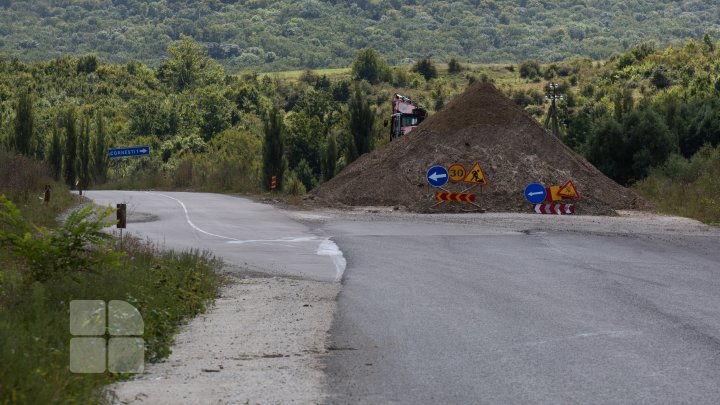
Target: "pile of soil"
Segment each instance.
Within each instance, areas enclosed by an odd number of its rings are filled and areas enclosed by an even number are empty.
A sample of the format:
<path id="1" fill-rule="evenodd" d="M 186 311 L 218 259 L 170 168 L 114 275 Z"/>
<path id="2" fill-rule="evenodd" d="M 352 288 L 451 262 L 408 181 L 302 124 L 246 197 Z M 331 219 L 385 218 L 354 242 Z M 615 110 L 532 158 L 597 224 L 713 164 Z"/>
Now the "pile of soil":
<path id="1" fill-rule="evenodd" d="M 311 192 L 310 198 L 328 205 L 371 206 L 400 206 L 414 212 L 449 212 L 470 211 L 509 212 L 531 212 L 531 205 L 524 199 L 524 188 L 531 183 L 538 182 L 548 185 L 562 185 L 568 180 L 572 180 L 582 198 L 575 203 L 577 213 L 612 215 L 616 210 L 649 209 L 650 205 L 635 193 L 610 179 L 548 132 L 535 120 L 491 84 L 477 83 L 407 135 L 371 153 L 363 155 L 331 180 Z M 437 190 L 426 183 L 426 171 L 433 165 L 448 166 L 456 162 L 464 165 L 467 170 L 477 161 L 489 182 L 489 186 L 474 188 L 471 192 L 476 194 L 479 209 L 467 203 L 446 202 L 436 206 L 434 195 Z M 448 183 L 447 188 L 455 193 L 467 187 L 460 183 Z"/>

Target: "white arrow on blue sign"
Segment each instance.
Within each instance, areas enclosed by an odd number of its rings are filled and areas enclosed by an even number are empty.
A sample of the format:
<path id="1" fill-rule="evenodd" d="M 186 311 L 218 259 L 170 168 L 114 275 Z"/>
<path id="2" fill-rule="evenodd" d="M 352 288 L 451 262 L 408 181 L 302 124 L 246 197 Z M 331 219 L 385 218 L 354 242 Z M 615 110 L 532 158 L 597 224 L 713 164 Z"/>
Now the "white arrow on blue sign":
<path id="1" fill-rule="evenodd" d="M 142 156 L 150 154 L 150 146 L 137 146 L 139 147 L 117 148 L 113 148 L 109 149 L 108 154 L 109 158 L 115 158 L 135 156 Z"/>
<path id="2" fill-rule="evenodd" d="M 541 184 L 537 183 L 532 183 L 526 187 L 524 194 L 527 201 L 533 204 L 537 204 L 541 203 L 545 201 L 547 195 L 547 191 L 545 187 Z"/>
<path id="3" fill-rule="evenodd" d="M 440 187 L 444 185 L 448 182 L 449 178 L 448 172 L 446 168 L 442 166 L 437 165 L 432 167 L 428 170 L 426 175 L 428 183 L 432 186 L 436 187 Z"/>

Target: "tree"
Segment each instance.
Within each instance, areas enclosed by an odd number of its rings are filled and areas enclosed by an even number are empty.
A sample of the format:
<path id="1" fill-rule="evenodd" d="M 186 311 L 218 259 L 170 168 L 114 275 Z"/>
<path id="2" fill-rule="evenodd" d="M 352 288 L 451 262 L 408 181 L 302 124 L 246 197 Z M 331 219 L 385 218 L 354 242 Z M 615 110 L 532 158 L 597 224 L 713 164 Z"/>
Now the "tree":
<path id="1" fill-rule="evenodd" d="M 448 73 L 453 74 L 454 74 L 458 73 L 462 71 L 462 67 L 460 63 L 458 62 L 456 58 L 451 58 L 449 62 L 448 63 Z"/>
<path id="2" fill-rule="evenodd" d="M 201 135 L 205 141 L 209 141 L 215 135 L 230 127 L 231 113 L 233 107 L 231 101 L 225 98 L 218 88 L 214 86 L 204 88 L 196 94 L 197 102 L 197 107 L 200 117 L 199 127 Z"/>
<path id="3" fill-rule="evenodd" d="M 285 130 L 281 113 L 277 107 L 273 107 L 270 111 L 265 121 L 264 126 L 263 159 L 263 166 L 262 187 L 267 190 L 270 190 L 272 178 L 275 175 L 277 179 L 277 188 L 282 191 L 283 181 L 283 176 L 286 166 L 286 162 L 284 158 L 284 134 Z"/>
<path id="4" fill-rule="evenodd" d="M 390 72 L 386 62 L 380 56 L 374 48 L 365 48 L 359 51 L 352 65 L 352 75 L 355 80 L 366 80 L 371 83 L 376 84 L 382 81 L 388 81 Z"/>
<path id="5" fill-rule="evenodd" d="M 672 83 L 670 78 L 667 72 L 667 69 L 663 66 L 657 66 L 653 72 L 650 80 L 653 85 L 658 89 L 663 89 L 669 87 Z"/>
<path id="6" fill-rule="evenodd" d="M 708 32 L 706 32 L 703 37 L 703 47 L 705 51 L 711 53 L 715 51 L 715 44 L 712 38 Z"/>
<path id="7" fill-rule="evenodd" d="M 624 119 L 623 126 L 627 141 L 626 148 L 627 163 L 631 165 L 627 174 L 627 182 L 637 181 L 645 177 L 649 169 L 660 165 L 666 161 L 670 154 L 676 150 L 676 142 L 660 116 L 650 108 L 644 108 L 630 112 Z"/>
<path id="8" fill-rule="evenodd" d="M 351 142 L 348 148 L 347 161 L 348 164 L 355 160 L 363 154 L 372 151 L 374 136 L 373 130 L 375 117 L 371 109 L 369 101 L 364 98 L 362 91 L 359 85 L 355 84 L 353 92 L 353 96 L 349 103 L 350 124 Z"/>
<path id="9" fill-rule="evenodd" d="M 93 156 L 90 151 L 90 122 L 89 118 L 85 117 L 82 122 L 79 137 L 78 135 L 76 162 L 76 171 L 80 189 L 87 189 L 90 183 L 92 162 Z"/>
<path id="10" fill-rule="evenodd" d="M 423 58 L 418 60 L 411 70 L 418 73 L 424 77 L 426 81 L 432 80 L 437 77 L 437 69 L 435 65 L 430 58 Z"/>
<path id="11" fill-rule="evenodd" d="M 181 36 L 180 41 L 173 43 L 168 46 L 168 51 L 169 59 L 163 62 L 159 67 L 157 71 L 158 78 L 178 91 L 182 91 L 189 87 L 200 86 L 221 82 L 224 76 L 223 70 L 221 66 L 211 58 L 207 54 L 203 47 L 196 42 L 189 36 Z"/>
<path id="12" fill-rule="evenodd" d="M 288 167 L 292 170 L 296 169 L 301 161 L 304 160 L 311 170 L 314 176 L 319 177 L 321 170 L 320 164 L 322 141 L 325 132 L 323 125 L 316 116 L 309 116 L 303 112 L 294 112 L 289 114 L 286 120 L 285 153 L 288 163 Z M 307 190 L 311 188 L 306 184 Z"/>
<path id="13" fill-rule="evenodd" d="M 104 119 L 101 112 L 97 112 L 95 119 L 95 130 L 92 145 L 92 151 L 93 155 L 92 168 L 93 175 L 95 183 L 104 183 L 107 178 L 107 172 L 109 164 L 108 149 L 107 137 Z"/>
<path id="14" fill-rule="evenodd" d="M 63 154 L 61 139 L 60 135 L 60 131 L 56 122 L 52 129 L 52 136 L 47 155 L 47 159 L 49 164 L 52 171 L 53 176 L 56 181 L 59 180 L 61 175 Z"/>
<path id="15" fill-rule="evenodd" d="M 588 160 L 607 176 L 621 183 L 626 183 L 627 179 L 629 157 L 626 152 L 622 126 L 616 121 L 610 118 L 606 118 L 599 123 L 593 131 L 587 156 Z"/>
<path id="16" fill-rule="evenodd" d="M 317 178 L 313 171 L 306 160 L 302 159 L 297 166 L 293 171 L 297 174 L 298 179 L 303 185 L 306 191 L 312 190 L 316 186 L 317 182 Z"/>
<path id="17" fill-rule="evenodd" d="M 695 154 L 703 145 L 708 143 L 716 147 L 720 142 L 720 114 L 711 102 L 706 102 L 698 109 L 697 114 L 690 123 L 687 133 L 680 137 L 680 149 L 682 154 L 688 158 Z"/>
<path id="18" fill-rule="evenodd" d="M 32 96 L 29 91 L 22 91 L 19 96 L 15 111 L 15 117 L 13 137 L 11 140 L 11 147 L 21 154 L 28 156 L 32 155 L 32 151 L 34 144 L 34 117 Z"/>
<path id="19" fill-rule="evenodd" d="M 527 60 L 522 62 L 519 69 L 519 73 L 521 78 L 533 79 L 541 75 L 541 70 L 539 62 L 535 60 Z"/>
<path id="20" fill-rule="evenodd" d="M 76 179 L 76 164 L 77 142 L 77 130 L 76 115 L 74 107 L 70 106 L 61 114 L 61 125 L 65 131 L 64 164 L 63 163 L 65 181 L 71 188 L 74 186 Z"/>
<path id="21" fill-rule="evenodd" d="M 337 144 L 334 136 L 330 135 L 327 139 L 325 144 L 323 148 L 321 164 L 322 173 L 322 177 L 323 181 L 327 181 L 331 179 L 335 174 L 337 162 Z"/>

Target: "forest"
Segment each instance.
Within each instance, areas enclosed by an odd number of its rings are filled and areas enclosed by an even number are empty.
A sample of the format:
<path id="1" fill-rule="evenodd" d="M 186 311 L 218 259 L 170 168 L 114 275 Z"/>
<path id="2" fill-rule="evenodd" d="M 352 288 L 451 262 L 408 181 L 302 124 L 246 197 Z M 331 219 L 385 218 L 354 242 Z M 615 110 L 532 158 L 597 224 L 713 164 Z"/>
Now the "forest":
<path id="1" fill-rule="evenodd" d="M 14 57 L 0 57 L 0 133 L 3 147 L 47 162 L 56 178 L 73 187 L 126 187 L 191 189 L 209 191 L 253 193 L 268 189 L 271 176 L 278 175 L 281 189 L 296 196 L 329 179 L 357 157 L 390 141 L 382 122 L 390 115 L 390 99 L 396 91 L 409 96 L 434 112 L 476 80 L 491 81 L 539 121 L 544 121 L 547 105 L 544 97 L 553 81 L 564 98 L 559 104 L 560 138 L 613 179 L 625 185 L 638 187 L 648 196 L 668 194 L 658 176 L 675 177 L 689 160 L 701 152 L 706 165 L 713 163 L 713 150 L 720 141 L 720 61 L 717 40 L 707 33 L 680 46 L 660 49 L 645 43 L 601 62 L 579 57 L 547 65 L 531 59 L 516 65 L 468 65 L 453 58 L 446 62 L 426 57 L 409 66 L 392 66 L 374 48 L 365 48 L 355 55 L 350 69 L 324 75 L 307 68 L 293 77 L 254 73 L 230 74 L 189 36 L 169 44 L 166 58 L 156 69 L 135 61 L 122 64 L 103 63 L 96 55 L 68 56 L 41 62 L 25 63 Z M 678 201 L 687 204 L 689 196 L 697 194 L 697 208 L 713 218 L 717 214 L 718 186 L 706 185 L 706 191 L 687 192 Z M 107 159 L 107 147 L 150 145 L 153 157 L 138 159 Z M 683 180 L 688 188 L 710 170 L 688 171 Z"/>
<path id="2" fill-rule="evenodd" d="M 71 55 L 78 56 L 93 53 L 108 63 L 123 63 L 134 59 L 155 68 L 165 59 L 167 46 L 184 35 L 192 37 L 229 72 L 258 70 L 271 71 L 348 66 L 359 49 L 372 46 L 392 65 L 400 65 L 429 55 L 441 61 L 454 57 L 466 62 L 483 63 L 515 63 L 532 57 L 550 63 L 580 56 L 602 61 L 617 52 L 645 43 L 661 48 L 682 43 L 688 38 L 697 38 L 707 32 L 716 37 L 720 34 L 720 7 L 717 1 L 639 0 L 627 1 L 569 0 L 472 0 L 450 1 L 422 0 L 304 0 L 288 1 L 266 0 L 152 0 L 44 0 L 22 1 L 0 0 L 0 52 L 27 62 L 40 61 Z"/>

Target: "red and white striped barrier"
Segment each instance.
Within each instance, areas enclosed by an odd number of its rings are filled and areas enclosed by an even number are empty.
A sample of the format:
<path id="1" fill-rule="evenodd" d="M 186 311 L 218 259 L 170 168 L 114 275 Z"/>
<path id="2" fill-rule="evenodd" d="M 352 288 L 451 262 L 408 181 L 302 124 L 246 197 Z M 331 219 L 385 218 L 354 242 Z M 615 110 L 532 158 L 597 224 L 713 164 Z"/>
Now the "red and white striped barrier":
<path id="1" fill-rule="evenodd" d="M 534 209 L 537 214 L 542 214 L 565 215 L 570 215 L 575 213 L 574 204 L 536 204 Z"/>

